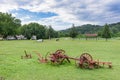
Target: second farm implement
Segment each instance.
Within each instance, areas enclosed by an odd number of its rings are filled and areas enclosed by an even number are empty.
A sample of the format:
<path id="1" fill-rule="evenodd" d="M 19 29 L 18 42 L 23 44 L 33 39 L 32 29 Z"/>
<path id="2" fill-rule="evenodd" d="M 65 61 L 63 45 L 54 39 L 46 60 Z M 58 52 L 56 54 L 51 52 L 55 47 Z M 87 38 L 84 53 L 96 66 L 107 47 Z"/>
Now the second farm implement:
<path id="1" fill-rule="evenodd" d="M 76 66 L 82 68 L 89 68 L 87 69 L 100 68 L 101 66 L 105 66 L 106 65 L 110 68 L 112 68 L 112 63 L 110 62 L 100 62 L 98 59 L 97 61 L 93 60 L 92 56 L 88 53 L 85 53 L 81 54 L 79 58 L 74 58 L 66 55 L 64 50 L 60 49 L 58 50 L 57 50 L 53 53 L 47 53 L 45 57 L 42 57 L 40 53 L 35 53 L 40 57 L 38 59 L 40 63 L 46 63 L 51 62 L 53 64 L 61 64 L 65 61 L 68 61 L 66 62 L 70 63 L 70 59 L 75 60 Z"/>

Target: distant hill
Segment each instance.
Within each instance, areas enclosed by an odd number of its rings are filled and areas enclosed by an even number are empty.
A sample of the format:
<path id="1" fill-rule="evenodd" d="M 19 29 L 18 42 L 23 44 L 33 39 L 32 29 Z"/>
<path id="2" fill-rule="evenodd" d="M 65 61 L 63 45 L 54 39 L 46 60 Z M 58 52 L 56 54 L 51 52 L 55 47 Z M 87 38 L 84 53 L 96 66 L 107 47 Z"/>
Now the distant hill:
<path id="1" fill-rule="evenodd" d="M 98 25 L 86 24 L 87 25 L 77 26 L 76 27 L 76 28 L 79 34 L 92 33 L 97 33 L 102 31 L 103 30 L 103 26 Z M 109 24 L 110 28 L 112 33 L 115 34 L 119 32 L 120 32 L 120 22 L 117 23 Z M 65 34 L 69 34 L 71 28 L 68 29 L 59 31 L 62 33 Z"/>

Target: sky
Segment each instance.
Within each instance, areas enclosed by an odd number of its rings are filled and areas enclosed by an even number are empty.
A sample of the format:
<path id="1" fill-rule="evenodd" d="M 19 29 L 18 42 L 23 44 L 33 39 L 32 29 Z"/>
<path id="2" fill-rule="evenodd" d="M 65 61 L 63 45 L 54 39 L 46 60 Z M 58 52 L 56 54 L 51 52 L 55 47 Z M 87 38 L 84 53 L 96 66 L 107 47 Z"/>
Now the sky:
<path id="1" fill-rule="evenodd" d="M 108 24 L 113 23 L 120 22 L 120 0 L 0 0 L 0 12 L 4 12 L 5 13 L 7 12 L 13 14 L 11 15 L 21 20 L 22 22 L 22 24 L 28 24 L 31 22 L 36 22 L 40 24 L 50 26 L 50 25 L 56 30 L 61 30 L 66 29 L 72 27 L 72 23 L 73 24 L 76 26 L 84 25 L 85 24 L 102 25 L 106 24 L 107 22 Z"/>

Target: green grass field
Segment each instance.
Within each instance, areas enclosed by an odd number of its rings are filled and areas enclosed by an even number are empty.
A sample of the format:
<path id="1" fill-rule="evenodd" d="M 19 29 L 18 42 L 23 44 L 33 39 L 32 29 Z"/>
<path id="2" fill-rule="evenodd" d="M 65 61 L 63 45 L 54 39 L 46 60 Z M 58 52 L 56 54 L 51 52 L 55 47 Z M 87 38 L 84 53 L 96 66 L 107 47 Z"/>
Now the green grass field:
<path id="1" fill-rule="evenodd" d="M 69 40 L 63 39 L 59 39 L 61 40 L 57 42 L 54 40 L 46 40 L 42 43 L 38 42 L 34 40 L 22 40 L 4 41 L 0 41 L 0 77 L 4 77 L 5 79 L 6 80 L 120 80 L 120 75 L 119 77 L 120 71 L 120 40 L 110 40 L 106 42 L 105 40 L 97 40 L 99 41 L 93 40 L 87 40 L 89 41 L 83 40 L 73 40 L 67 39 Z M 106 68 L 108 67 L 97 69 L 92 69 L 94 70 L 76 68 L 75 63 L 72 59 L 71 62 L 72 60 L 71 64 L 67 63 L 63 65 L 58 66 L 54 66 L 49 64 L 45 64 L 39 63 L 37 59 L 39 57 L 33 52 L 36 51 L 40 52 L 43 56 L 48 52 L 53 52 L 58 49 L 64 49 L 66 52 L 66 54 L 72 57 L 80 56 L 81 54 L 85 52 L 90 53 L 93 57 L 94 61 L 95 60 L 99 59 L 101 61 L 112 62 L 113 68 L 111 69 Z M 27 50 L 27 52 L 32 54 L 33 58 L 31 59 L 21 59 L 21 55 L 24 55 L 24 50 Z"/>

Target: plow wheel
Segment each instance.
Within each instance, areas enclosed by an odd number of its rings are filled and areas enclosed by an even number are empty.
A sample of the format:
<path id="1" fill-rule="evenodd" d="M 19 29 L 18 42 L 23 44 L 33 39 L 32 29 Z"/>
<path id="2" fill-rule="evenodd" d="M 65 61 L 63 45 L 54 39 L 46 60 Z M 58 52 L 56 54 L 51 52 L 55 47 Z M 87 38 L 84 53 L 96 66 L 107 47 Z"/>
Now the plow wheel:
<path id="1" fill-rule="evenodd" d="M 62 64 L 65 59 L 64 54 L 65 56 L 65 51 L 61 49 L 57 49 L 59 50 L 56 50 L 54 54 L 56 54 L 57 55 L 55 63 L 56 62 L 58 64 Z"/>
<path id="2" fill-rule="evenodd" d="M 49 61 L 50 60 L 51 63 L 54 64 L 62 64 L 63 62 L 66 58 L 64 52 L 65 54 L 65 51 L 61 49 L 57 50 L 53 53 L 47 53 L 46 55 L 46 59 L 47 57 Z"/>
<path id="3" fill-rule="evenodd" d="M 88 53 L 83 53 L 82 55 L 81 53 L 80 60 L 80 61 L 84 61 L 87 60 L 88 61 L 92 61 L 93 60 L 92 56 Z"/>
<path id="4" fill-rule="evenodd" d="M 87 53 L 83 53 L 83 55 L 82 53 L 80 57 L 78 61 L 77 59 L 76 62 L 77 67 L 84 68 L 90 68 L 90 66 L 91 68 L 90 63 L 93 59 L 91 55 Z"/>
<path id="5" fill-rule="evenodd" d="M 89 62 L 85 61 L 82 63 L 82 68 L 88 69 L 89 67 Z"/>
<path id="6" fill-rule="evenodd" d="M 60 49 L 54 52 L 57 54 L 58 53 L 64 54 L 66 52 L 64 50 Z"/>
<path id="7" fill-rule="evenodd" d="M 61 49 L 58 50 L 54 53 L 57 54 L 61 54 L 59 56 L 58 63 L 61 64 L 65 61 L 69 62 L 70 64 L 70 61 L 67 55 L 65 55 L 65 51 Z"/>

